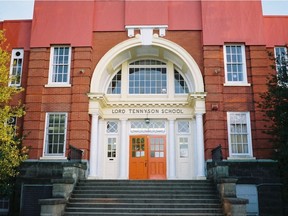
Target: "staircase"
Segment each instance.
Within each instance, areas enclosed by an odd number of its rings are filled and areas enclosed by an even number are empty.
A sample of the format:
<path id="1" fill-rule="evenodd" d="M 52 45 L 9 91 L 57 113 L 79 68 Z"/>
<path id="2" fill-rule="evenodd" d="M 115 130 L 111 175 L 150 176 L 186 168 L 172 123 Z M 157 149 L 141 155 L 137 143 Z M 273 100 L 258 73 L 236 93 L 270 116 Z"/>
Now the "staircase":
<path id="1" fill-rule="evenodd" d="M 80 216 L 91 215 L 131 216 L 133 215 L 137 216 L 141 215 L 146 216 L 195 216 L 223 216 L 223 212 L 221 206 L 215 187 L 210 181 L 171 180 L 140 181 L 118 180 L 81 180 L 76 186 L 66 206 L 64 215 L 69 216 L 82 215 Z"/>

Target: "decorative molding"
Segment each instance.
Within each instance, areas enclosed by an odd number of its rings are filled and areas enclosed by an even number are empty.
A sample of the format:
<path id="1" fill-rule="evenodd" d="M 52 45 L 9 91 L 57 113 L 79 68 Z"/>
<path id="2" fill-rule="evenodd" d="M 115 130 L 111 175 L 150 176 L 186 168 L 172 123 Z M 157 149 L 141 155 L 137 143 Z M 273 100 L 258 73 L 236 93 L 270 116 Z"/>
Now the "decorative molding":
<path id="1" fill-rule="evenodd" d="M 154 37 L 164 37 L 166 34 L 166 30 L 168 27 L 168 25 L 133 25 L 129 26 L 125 26 L 126 29 L 128 33 L 128 37 L 132 38 L 132 37 L 136 37 L 141 39 L 142 45 L 152 45 L 153 36 Z M 138 35 L 135 36 L 135 30 L 140 30 L 140 35 L 136 34 Z M 157 33 L 154 33 L 154 31 L 158 31 L 158 35 Z"/>

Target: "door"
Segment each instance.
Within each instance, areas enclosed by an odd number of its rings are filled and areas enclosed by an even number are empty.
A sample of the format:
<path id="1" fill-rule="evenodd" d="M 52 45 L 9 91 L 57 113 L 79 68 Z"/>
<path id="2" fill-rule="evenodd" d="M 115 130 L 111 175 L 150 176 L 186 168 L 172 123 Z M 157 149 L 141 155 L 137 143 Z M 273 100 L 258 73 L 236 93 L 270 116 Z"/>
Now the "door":
<path id="1" fill-rule="evenodd" d="M 149 150 L 148 163 L 148 175 L 149 179 L 166 179 L 166 143 L 165 136 L 148 136 L 148 144 Z"/>
<path id="2" fill-rule="evenodd" d="M 147 137 L 145 136 L 131 136 L 130 139 L 130 155 L 129 174 L 129 179 L 147 179 L 148 177 L 147 155 Z"/>
<path id="3" fill-rule="evenodd" d="M 153 136 L 142 135 L 138 136 L 130 136 L 130 154 L 129 175 L 129 179 L 166 179 L 166 141 L 165 136 Z"/>

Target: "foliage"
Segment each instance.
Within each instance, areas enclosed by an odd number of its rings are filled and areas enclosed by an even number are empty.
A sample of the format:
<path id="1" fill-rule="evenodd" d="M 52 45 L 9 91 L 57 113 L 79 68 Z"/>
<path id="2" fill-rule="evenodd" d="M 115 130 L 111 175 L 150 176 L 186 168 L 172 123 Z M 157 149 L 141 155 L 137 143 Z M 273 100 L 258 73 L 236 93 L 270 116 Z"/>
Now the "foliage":
<path id="1" fill-rule="evenodd" d="M 10 104 L 13 97 L 15 95 L 22 91 L 23 89 L 16 87 L 9 86 L 9 68 L 10 56 L 8 52 L 6 51 L 8 47 L 6 44 L 5 32 L 2 30 L 0 30 L 0 196 L 9 195 L 9 192 L 11 192 L 13 184 L 12 180 L 16 177 L 18 173 L 17 169 L 23 160 L 27 159 L 27 152 L 26 148 L 22 148 L 21 143 L 22 138 L 17 135 L 16 131 L 15 126 L 9 124 L 9 120 L 13 117 L 22 117 L 25 113 L 23 105 L 19 102 L 17 106 L 11 106 Z"/>
<path id="2" fill-rule="evenodd" d="M 274 59 L 276 63 L 276 68 L 274 65 L 273 67 L 276 73 L 270 74 L 267 80 L 267 92 L 261 94 L 260 96 L 262 100 L 259 106 L 264 113 L 266 118 L 273 124 L 267 127 L 266 133 L 271 135 L 274 144 L 275 150 L 275 156 L 279 163 L 285 190 L 285 193 L 288 199 L 288 140 L 288 54 L 283 52 L 283 56 L 279 56 Z"/>

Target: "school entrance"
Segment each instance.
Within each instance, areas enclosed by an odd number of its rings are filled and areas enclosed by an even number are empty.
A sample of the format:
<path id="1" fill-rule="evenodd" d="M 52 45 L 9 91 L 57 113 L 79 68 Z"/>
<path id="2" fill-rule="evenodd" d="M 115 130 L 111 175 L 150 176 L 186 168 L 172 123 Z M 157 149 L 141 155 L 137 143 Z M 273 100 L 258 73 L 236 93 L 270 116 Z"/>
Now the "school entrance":
<path id="1" fill-rule="evenodd" d="M 205 111 L 205 94 L 202 74 L 194 59 L 183 48 L 171 41 L 157 37 L 153 33 L 150 46 L 143 46 L 141 38 L 128 39 L 109 50 L 98 63 L 93 73 L 89 95 L 89 113 L 91 117 L 91 133 L 89 155 L 89 178 L 96 179 L 205 179 L 204 139 L 203 134 L 203 115 Z"/>
<path id="2" fill-rule="evenodd" d="M 129 175 L 129 179 L 139 179 L 143 180 L 150 179 L 166 179 L 166 136 L 144 135 L 140 135 L 138 136 L 130 136 L 130 150 Z"/>

